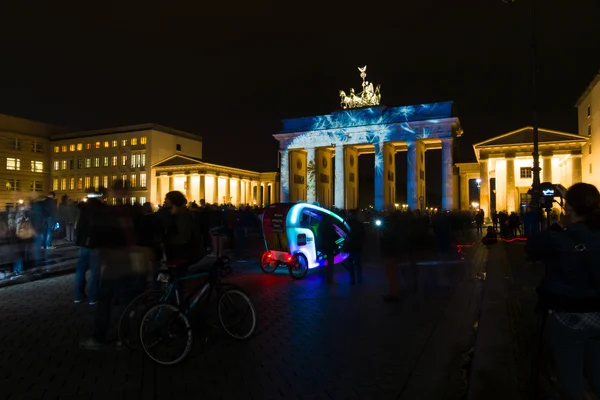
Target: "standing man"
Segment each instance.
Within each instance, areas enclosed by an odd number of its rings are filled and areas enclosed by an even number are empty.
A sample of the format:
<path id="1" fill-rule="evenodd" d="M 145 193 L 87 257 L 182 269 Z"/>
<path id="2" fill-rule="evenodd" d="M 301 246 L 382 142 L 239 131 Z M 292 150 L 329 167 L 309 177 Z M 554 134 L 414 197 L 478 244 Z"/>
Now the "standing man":
<path id="1" fill-rule="evenodd" d="M 56 248 L 52 244 L 52 235 L 54 228 L 56 217 L 57 206 L 55 198 L 55 192 L 51 191 L 43 202 L 42 212 L 43 214 L 43 225 L 42 244 L 42 248 L 48 250 Z"/>

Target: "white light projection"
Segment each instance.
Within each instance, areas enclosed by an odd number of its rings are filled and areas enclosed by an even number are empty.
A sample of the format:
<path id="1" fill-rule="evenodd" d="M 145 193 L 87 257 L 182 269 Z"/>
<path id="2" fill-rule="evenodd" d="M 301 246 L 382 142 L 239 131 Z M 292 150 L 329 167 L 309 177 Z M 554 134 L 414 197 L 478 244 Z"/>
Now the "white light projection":
<path id="1" fill-rule="evenodd" d="M 430 137 L 433 129 L 429 127 L 417 128 L 411 126 L 411 122 L 426 122 L 436 124 L 443 118 L 452 117 L 452 102 L 445 102 L 392 108 L 378 107 L 346 110 L 328 115 L 315 117 L 284 120 L 284 128 L 282 133 L 289 133 L 298 132 L 298 135 L 289 141 L 286 146 L 282 146 L 283 152 L 281 160 L 282 199 L 288 199 L 289 193 L 289 150 L 322 147 L 328 147 L 363 144 L 373 144 L 376 150 L 375 155 L 375 174 L 380 177 L 383 173 L 383 144 L 388 141 L 395 140 L 406 140 L 409 147 L 414 140 Z M 343 185 L 336 185 L 335 198 L 344 198 Z M 336 168 L 335 179 L 339 181 L 344 179 L 344 171 Z"/>

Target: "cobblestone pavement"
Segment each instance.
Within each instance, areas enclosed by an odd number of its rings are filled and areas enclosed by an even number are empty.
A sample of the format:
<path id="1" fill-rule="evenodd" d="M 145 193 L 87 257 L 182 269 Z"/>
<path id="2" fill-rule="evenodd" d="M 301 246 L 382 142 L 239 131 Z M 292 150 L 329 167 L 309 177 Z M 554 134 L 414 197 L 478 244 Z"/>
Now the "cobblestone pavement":
<path id="1" fill-rule="evenodd" d="M 93 307 L 86 304 L 73 305 L 73 274 L 0 289 L 0 338 L 0 399 L 219 399 L 414 399 L 456 398 L 461 374 L 462 334 L 471 323 L 461 320 L 469 304 L 469 278 L 460 264 L 424 270 L 427 282 L 453 282 L 452 288 L 443 290 L 429 284 L 422 293 L 406 292 L 402 303 L 383 304 L 379 295 L 387 291 L 382 272 L 375 261 L 365 265 L 365 284 L 349 286 L 347 274 L 340 266 L 333 286 L 324 285 L 323 271 L 311 271 L 305 280 L 295 282 L 285 273 L 266 275 L 253 263 L 240 264 L 238 271 L 230 280 L 246 289 L 252 297 L 259 314 L 259 324 L 255 337 L 245 343 L 222 338 L 206 346 L 196 346 L 188 360 L 178 366 L 164 367 L 153 364 L 140 352 L 112 349 L 102 352 L 89 352 L 78 349 L 78 340 L 88 335 L 91 329 Z"/>

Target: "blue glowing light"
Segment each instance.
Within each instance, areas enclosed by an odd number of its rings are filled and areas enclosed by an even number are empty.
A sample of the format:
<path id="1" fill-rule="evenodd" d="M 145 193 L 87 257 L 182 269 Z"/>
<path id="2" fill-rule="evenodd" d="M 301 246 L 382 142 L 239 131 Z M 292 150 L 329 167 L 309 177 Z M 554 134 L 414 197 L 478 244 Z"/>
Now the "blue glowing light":
<path id="1" fill-rule="evenodd" d="M 378 220 L 375 220 L 375 224 L 378 228 L 379 227 L 382 225 L 382 221 L 380 219 L 376 219 Z"/>

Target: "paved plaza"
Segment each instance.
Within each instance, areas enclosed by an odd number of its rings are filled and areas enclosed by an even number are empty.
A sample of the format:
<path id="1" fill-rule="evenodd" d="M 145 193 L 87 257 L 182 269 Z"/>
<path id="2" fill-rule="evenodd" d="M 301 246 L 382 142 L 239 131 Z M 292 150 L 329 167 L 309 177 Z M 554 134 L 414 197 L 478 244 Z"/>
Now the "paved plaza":
<path id="1" fill-rule="evenodd" d="M 237 264 L 236 275 L 228 279 L 249 291 L 259 313 L 259 324 L 256 334 L 250 341 L 240 343 L 222 337 L 205 346 L 197 345 L 188 360 L 178 366 L 164 367 L 153 364 L 142 353 L 112 349 L 102 352 L 91 352 L 78 349 L 78 340 L 90 334 L 92 324 L 93 307 L 86 304 L 73 305 L 73 274 L 64 275 L 0 289 L 0 337 L 4 338 L 0 351 L 0 398 L 13 399 L 220 399 L 430 399 L 459 398 L 465 393 L 467 369 L 464 356 L 472 346 L 472 325 L 475 318 L 478 280 L 461 263 L 441 266 L 429 265 L 421 270 L 421 291 L 408 291 L 410 276 L 404 274 L 405 289 L 403 301 L 395 304 L 382 303 L 380 295 L 387 291 L 380 262 L 372 261 L 365 266 L 365 276 L 363 285 L 349 286 L 346 271 L 339 267 L 335 286 L 324 285 L 324 271 L 311 271 L 305 280 L 295 281 L 282 271 L 272 275 L 263 274 L 256 263 Z"/>

